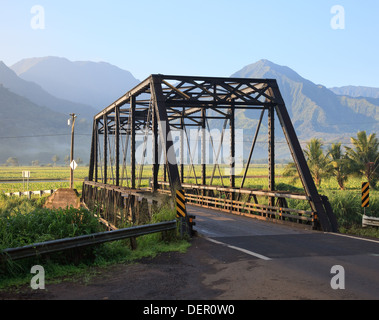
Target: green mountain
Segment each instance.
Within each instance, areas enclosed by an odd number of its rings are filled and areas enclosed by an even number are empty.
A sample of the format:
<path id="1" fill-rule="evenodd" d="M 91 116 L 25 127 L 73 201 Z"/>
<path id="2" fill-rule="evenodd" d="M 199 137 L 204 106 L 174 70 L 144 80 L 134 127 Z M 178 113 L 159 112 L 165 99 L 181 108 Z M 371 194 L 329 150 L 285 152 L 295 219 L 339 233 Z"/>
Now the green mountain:
<path id="1" fill-rule="evenodd" d="M 350 136 L 356 135 L 357 131 L 362 130 L 369 132 L 376 132 L 379 128 L 379 100 L 367 98 L 357 98 L 338 95 L 321 85 L 317 85 L 301 76 L 293 70 L 288 67 L 275 64 L 267 60 L 261 60 L 253 64 L 249 65 L 232 75 L 232 77 L 263 78 L 273 78 L 277 79 L 278 84 L 300 141 L 308 141 L 314 137 L 322 138 L 327 142 L 333 142 L 338 141 L 345 142 L 349 142 Z M 251 114 L 245 112 L 244 117 L 254 119 Z"/>

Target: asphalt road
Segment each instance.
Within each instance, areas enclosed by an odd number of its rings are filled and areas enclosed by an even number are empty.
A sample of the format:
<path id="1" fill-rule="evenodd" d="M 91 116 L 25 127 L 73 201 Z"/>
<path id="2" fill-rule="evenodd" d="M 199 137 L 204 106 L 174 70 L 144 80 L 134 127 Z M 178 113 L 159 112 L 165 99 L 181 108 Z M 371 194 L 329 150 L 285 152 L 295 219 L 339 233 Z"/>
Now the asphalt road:
<path id="1" fill-rule="evenodd" d="M 188 213 L 196 215 L 196 229 L 201 237 L 214 244 L 224 247 L 226 251 L 234 250 L 236 255 L 241 259 L 241 255 L 250 261 L 256 261 L 255 267 L 249 269 L 248 263 L 245 269 L 238 268 L 238 272 L 228 284 L 233 283 L 226 292 L 225 298 L 243 299 L 255 291 L 254 299 L 260 296 L 278 299 L 379 299 L 379 241 L 346 236 L 338 234 L 311 231 L 229 214 L 190 205 Z"/>

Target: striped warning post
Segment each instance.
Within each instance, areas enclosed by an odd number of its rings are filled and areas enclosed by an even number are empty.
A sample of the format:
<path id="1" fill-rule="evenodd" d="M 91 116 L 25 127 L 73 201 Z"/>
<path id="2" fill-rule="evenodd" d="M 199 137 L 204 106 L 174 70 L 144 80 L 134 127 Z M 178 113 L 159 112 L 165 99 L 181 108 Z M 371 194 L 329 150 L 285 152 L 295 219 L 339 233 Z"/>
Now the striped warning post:
<path id="1" fill-rule="evenodd" d="M 362 208 L 366 208 L 369 207 L 369 184 L 368 182 L 364 182 L 363 184 L 362 182 Z"/>
<path id="2" fill-rule="evenodd" d="M 176 204 L 177 214 L 177 218 L 184 217 L 182 218 L 186 217 L 186 207 L 185 202 L 186 204 L 185 195 L 185 194 L 183 190 L 177 190 L 176 193 Z"/>

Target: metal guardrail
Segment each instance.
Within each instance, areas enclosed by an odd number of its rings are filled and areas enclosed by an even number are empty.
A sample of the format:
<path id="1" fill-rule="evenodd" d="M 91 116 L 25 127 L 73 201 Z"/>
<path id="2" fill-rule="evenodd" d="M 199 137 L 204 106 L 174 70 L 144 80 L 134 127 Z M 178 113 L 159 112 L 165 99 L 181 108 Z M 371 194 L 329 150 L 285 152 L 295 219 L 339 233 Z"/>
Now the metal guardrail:
<path id="1" fill-rule="evenodd" d="M 39 243 L 17 248 L 11 248 L 0 251 L 0 261 L 9 259 L 16 260 L 31 257 L 42 254 L 51 253 L 76 248 L 88 246 L 113 241 L 145 235 L 164 231 L 175 230 L 177 227 L 177 220 L 172 220 L 172 221 L 140 226 L 133 227 L 111 231 L 75 237 L 49 241 L 41 243 Z"/>
<path id="2" fill-rule="evenodd" d="M 379 218 L 371 217 L 364 215 L 363 214 L 362 222 L 362 226 L 365 227 L 372 226 L 379 227 Z"/>

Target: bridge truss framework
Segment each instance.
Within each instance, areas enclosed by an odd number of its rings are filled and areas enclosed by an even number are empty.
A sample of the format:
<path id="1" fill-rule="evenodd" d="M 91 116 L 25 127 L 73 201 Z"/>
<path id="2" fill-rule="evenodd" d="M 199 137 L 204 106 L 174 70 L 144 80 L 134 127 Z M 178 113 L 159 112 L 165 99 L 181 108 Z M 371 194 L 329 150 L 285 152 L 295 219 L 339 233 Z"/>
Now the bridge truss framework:
<path id="1" fill-rule="evenodd" d="M 176 190 L 184 190 L 191 196 L 194 190 L 203 197 L 199 203 L 205 205 L 211 203 L 212 197 L 205 201 L 215 190 L 229 194 L 228 210 L 233 207 L 233 200 L 238 205 L 241 195 L 248 194 L 248 200 L 254 199 L 253 207 L 258 208 L 257 194 L 268 197 L 268 205 L 260 206 L 267 212 L 278 213 L 287 208 L 286 198 L 304 199 L 309 202 L 312 215 L 312 228 L 336 232 L 338 228 L 336 220 L 327 198 L 319 194 L 312 177 L 295 131 L 277 83 L 275 79 L 261 79 L 179 76 L 157 74 L 149 77 L 99 113 L 94 117 L 88 185 L 95 186 L 110 186 L 114 190 L 127 190 L 135 192 L 141 190 L 140 186 L 142 171 L 137 172 L 137 157 L 142 158 L 140 168 L 144 165 L 148 148 L 151 144 L 152 170 L 149 192 L 153 194 L 168 187 L 174 198 Z M 220 169 L 217 163 L 220 149 L 214 152 L 215 162 L 209 186 L 207 183 L 207 167 L 205 159 L 205 134 L 211 120 L 223 120 L 223 133 L 227 127 L 229 131 L 230 165 L 229 186 L 211 186 L 215 172 Z M 277 116 L 304 189 L 304 195 L 275 191 L 275 113 Z M 235 171 L 236 159 L 236 112 L 241 109 L 246 110 L 252 109 L 261 111 L 255 134 L 251 142 L 249 157 L 240 185 L 236 186 Z M 255 190 L 244 188 L 248 170 L 261 126 L 266 110 L 268 118 L 268 190 Z M 185 183 L 184 154 L 184 146 L 186 138 L 186 129 L 190 127 L 200 128 L 201 140 L 201 177 L 197 177 L 192 163 L 192 171 L 196 180 L 195 184 Z M 180 129 L 180 150 L 176 153 L 172 132 Z M 142 135 L 143 154 L 136 154 L 138 134 Z M 243 212 L 246 207 L 246 202 L 239 212 Z M 147 141 L 147 136 L 151 136 L 151 143 Z"/>

